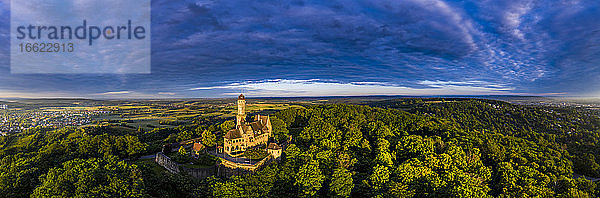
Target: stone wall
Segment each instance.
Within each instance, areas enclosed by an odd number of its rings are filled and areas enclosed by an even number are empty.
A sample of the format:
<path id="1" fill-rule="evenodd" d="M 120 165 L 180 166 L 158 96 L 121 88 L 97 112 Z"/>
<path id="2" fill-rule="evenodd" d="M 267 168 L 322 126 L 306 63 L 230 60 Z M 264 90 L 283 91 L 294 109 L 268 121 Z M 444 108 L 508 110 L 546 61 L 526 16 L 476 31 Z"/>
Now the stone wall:
<path id="1" fill-rule="evenodd" d="M 237 163 L 235 162 L 229 161 L 225 159 L 221 159 L 221 165 L 231 169 L 241 169 L 253 172 L 258 170 L 263 167 L 264 164 L 268 165 L 271 160 L 273 159 L 272 155 L 268 155 L 267 157 L 260 161 L 254 164 Z"/>
<path id="2" fill-rule="evenodd" d="M 201 179 L 203 179 L 211 176 L 216 175 L 219 173 L 218 166 L 214 166 L 206 168 L 189 168 L 181 167 L 182 172 L 184 172 L 191 176 Z"/>
<path id="3" fill-rule="evenodd" d="M 170 159 L 169 157 L 165 155 L 161 152 L 160 152 L 156 154 L 155 161 L 160 165 L 167 169 L 169 172 L 174 173 L 178 173 L 180 172 L 178 164 Z"/>
<path id="4" fill-rule="evenodd" d="M 197 178 L 202 179 L 212 176 L 221 176 L 225 177 L 236 176 L 247 174 L 252 174 L 260 170 L 271 163 L 274 159 L 272 155 L 267 156 L 266 158 L 254 164 L 250 164 L 238 163 L 222 159 L 221 158 L 221 163 L 212 167 L 202 168 L 188 168 L 180 166 L 175 162 L 161 152 L 156 154 L 155 160 L 158 164 L 166 169 L 173 174 L 182 172 Z"/>

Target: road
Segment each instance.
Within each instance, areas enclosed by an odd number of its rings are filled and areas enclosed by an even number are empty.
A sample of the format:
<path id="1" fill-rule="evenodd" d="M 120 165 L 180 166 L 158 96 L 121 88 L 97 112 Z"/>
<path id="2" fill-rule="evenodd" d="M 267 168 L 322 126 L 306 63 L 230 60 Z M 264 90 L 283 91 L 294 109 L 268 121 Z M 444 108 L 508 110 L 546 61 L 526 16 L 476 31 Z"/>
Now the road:
<path id="1" fill-rule="evenodd" d="M 584 178 L 593 182 L 600 181 L 600 178 L 589 177 L 587 176 L 577 174 L 573 174 L 573 178 L 576 179 L 583 176 L 586 177 Z"/>
<path id="2" fill-rule="evenodd" d="M 151 155 L 142 156 L 138 159 L 154 159 L 156 156 L 156 154 Z"/>

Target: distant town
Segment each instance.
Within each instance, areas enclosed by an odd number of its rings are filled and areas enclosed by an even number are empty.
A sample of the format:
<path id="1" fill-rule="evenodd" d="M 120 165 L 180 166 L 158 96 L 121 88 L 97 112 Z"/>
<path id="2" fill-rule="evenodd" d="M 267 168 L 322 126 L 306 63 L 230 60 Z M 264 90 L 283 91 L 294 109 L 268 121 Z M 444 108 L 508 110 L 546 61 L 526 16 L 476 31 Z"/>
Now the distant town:
<path id="1" fill-rule="evenodd" d="M 33 110 L 11 109 L 6 105 L 0 105 L 0 132 L 2 135 L 12 133 L 18 133 L 31 128 L 40 127 L 51 127 L 58 128 L 68 126 L 80 126 L 92 123 L 93 122 L 93 118 L 103 114 L 109 114 L 111 111 L 89 110 L 81 110 L 75 109 L 73 110 L 67 109 L 49 108 Z"/>

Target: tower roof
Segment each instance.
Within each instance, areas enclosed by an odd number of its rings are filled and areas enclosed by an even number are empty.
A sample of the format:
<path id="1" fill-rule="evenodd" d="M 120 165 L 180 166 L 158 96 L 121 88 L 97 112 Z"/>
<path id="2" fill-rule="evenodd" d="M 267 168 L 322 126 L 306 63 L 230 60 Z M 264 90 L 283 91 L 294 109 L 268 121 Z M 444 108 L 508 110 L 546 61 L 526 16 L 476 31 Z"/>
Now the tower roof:
<path id="1" fill-rule="evenodd" d="M 241 93 L 238 97 L 238 100 L 245 100 L 245 96 L 242 94 Z"/>

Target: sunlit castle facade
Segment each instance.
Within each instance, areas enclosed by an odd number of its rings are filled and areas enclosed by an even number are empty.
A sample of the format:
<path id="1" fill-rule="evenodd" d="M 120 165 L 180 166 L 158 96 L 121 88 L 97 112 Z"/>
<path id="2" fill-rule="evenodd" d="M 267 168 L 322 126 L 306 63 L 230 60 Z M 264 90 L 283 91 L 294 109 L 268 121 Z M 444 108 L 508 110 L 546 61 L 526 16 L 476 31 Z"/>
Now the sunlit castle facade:
<path id="1" fill-rule="evenodd" d="M 272 127 L 270 121 L 269 116 L 265 116 L 257 115 L 252 118 L 254 118 L 252 122 L 246 122 L 246 112 L 245 114 L 246 102 L 245 97 L 242 93 L 238 98 L 237 103 L 237 107 L 236 124 L 235 129 L 228 131 L 224 138 L 224 145 L 223 149 L 224 153 L 234 157 L 242 155 L 247 148 L 267 144 L 272 132 Z"/>

